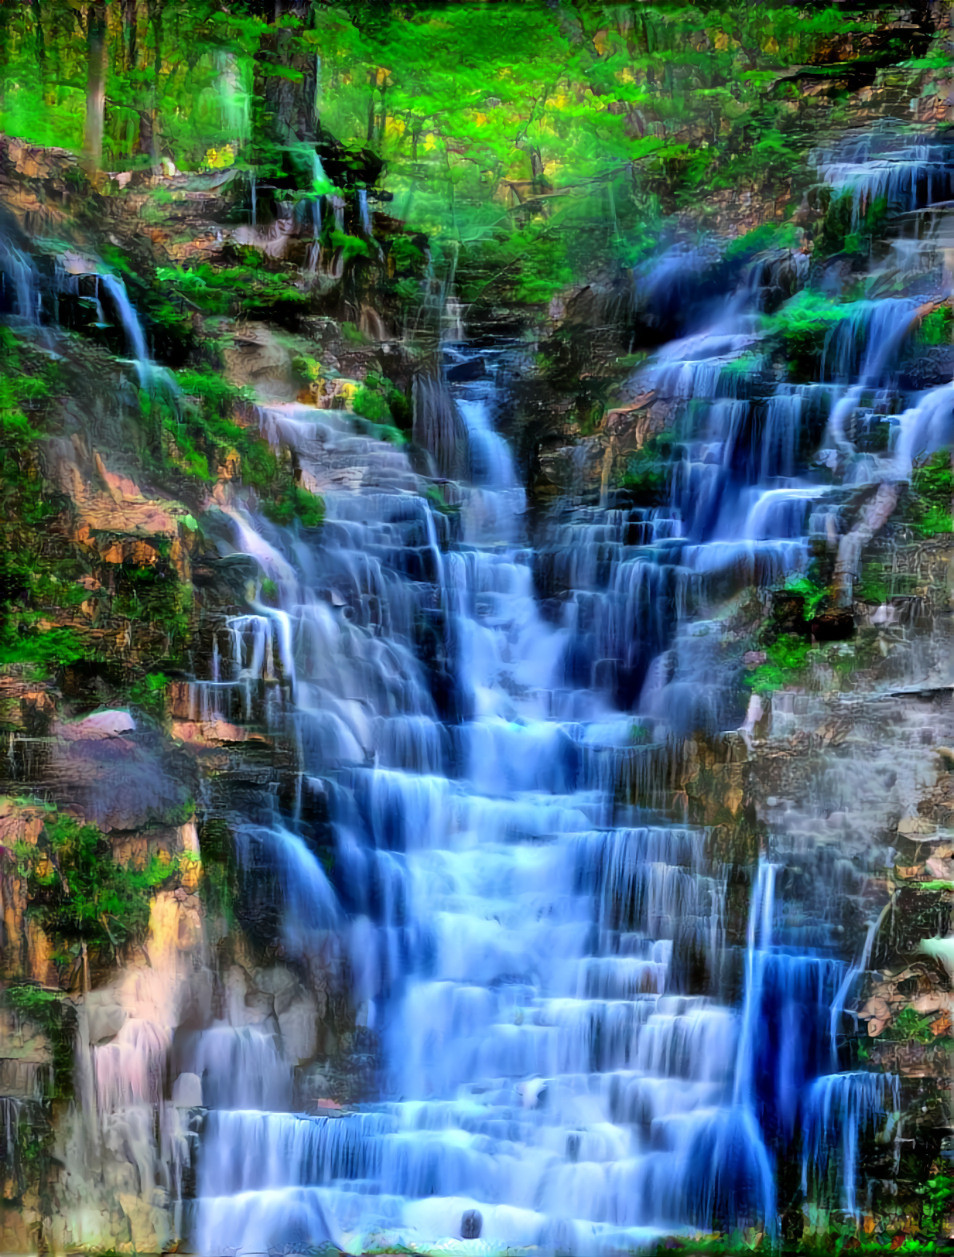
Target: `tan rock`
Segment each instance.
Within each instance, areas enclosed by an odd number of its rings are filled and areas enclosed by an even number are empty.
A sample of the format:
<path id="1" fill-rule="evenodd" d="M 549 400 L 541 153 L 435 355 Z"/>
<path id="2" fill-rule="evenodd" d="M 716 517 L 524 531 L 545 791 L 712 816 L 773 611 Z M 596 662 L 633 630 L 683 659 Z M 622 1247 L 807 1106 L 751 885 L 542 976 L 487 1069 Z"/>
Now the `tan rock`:
<path id="1" fill-rule="evenodd" d="M 935 833 L 936 825 L 926 818 L 918 816 L 916 817 L 904 817 L 899 820 L 897 828 L 899 834 L 907 836 L 915 836 Z"/>

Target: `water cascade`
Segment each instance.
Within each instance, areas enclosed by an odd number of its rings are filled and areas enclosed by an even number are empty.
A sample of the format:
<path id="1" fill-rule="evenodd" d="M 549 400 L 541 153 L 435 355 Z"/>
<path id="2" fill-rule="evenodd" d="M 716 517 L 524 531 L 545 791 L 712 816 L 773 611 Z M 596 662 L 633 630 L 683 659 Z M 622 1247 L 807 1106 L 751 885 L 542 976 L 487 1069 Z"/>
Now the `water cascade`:
<path id="1" fill-rule="evenodd" d="M 906 475 L 913 454 L 941 441 L 954 390 L 936 390 L 889 421 L 897 433 L 875 458 L 856 450 L 857 411 L 872 389 L 898 389 L 898 365 L 916 306 L 908 299 L 861 301 L 823 344 L 822 384 L 777 383 L 766 372 L 761 313 L 774 271 L 763 258 L 643 368 L 638 386 L 668 400 L 676 423 L 667 492 L 658 506 L 634 508 L 618 493 L 597 506 L 562 502 L 529 543 L 523 488 L 496 423 L 506 405 L 507 348 L 446 347 L 443 379 L 416 382 L 414 435 L 443 481 L 437 495 L 400 449 L 354 433 L 344 415 L 297 406 L 262 410 L 262 430 L 295 453 L 303 483 L 324 495 L 328 513 L 320 543 L 234 508 L 234 548 L 252 558 L 272 591 L 219 635 L 216 678 L 196 685 L 206 710 L 241 712 L 293 730 L 302 787 L 325 797 L 335 849 L 330 872 L 315 855 L 302 815 L 270 818 L 240 835 L 241 860 L 278 887 L 280 938 L 300 962 L 347 963 L 360 1025 L 377 1035 L 381 1059 L 375 1099 L 334 1116 L 294 1111 L 287 1086 L 207 1088 L 193 1241 L 199 1252 L 261 1251 L 327 1242 L 354 1254 L 390 1245 L 468 1244 L 586 1254 L 631 1249 L 673 1231 L 752 1225 L 776 1234 L 779 1174 L 794 1164 L 808 1196 L 853 1213 L 859 1209 L 860 1150 L 898 1105 L 895 1079 L 839 1068 L 839 1021 L 847 998 L 869 959 L 878 913 L 860 955 L 846 955 L 830 914 L 831 895 L 860 898 L 865 876 L 807 833 L 805 816 L 784 816 L 749 878 L 747 924 L 741 931 L 728 906 L 733 865 L 708 831 L 652 810 L 666 763 L 689 733 L 736 728 L 744 717 L 719 657 L 718 605 L 748 585 L 767 586 L 805 569 L 813 545 L 838 543 L 851 490 Z M 891 199 L 924 204 L 926 175 L 867 172 L 847 157 L 822 168 L 862 204 L 886 181 Z M 796 894 L 788 868 L 799 862 L 816 872 Z M 818 788 L 834 796 L 849 788 L 836 769 Z M 622 782 L 638 789 L 641 807 L 620 803 Z M 633 747 L 637 719 L 650 740 Z M 788 258 L 798 286 L 807 268 Z"/>
<path id="2" fill-rule="evenodd" d="M 747 588 L 777 585 L 807 569 L 813 551 L 845 542 L 852 496 L 903 480 L 918 459 L 952 439 L 954 386 L 906 390 L 903 357 L 921 295 L 876 295 L 846 304 L 821 345 L 819 379 L 805 384 L 776 378 L 764 308 L 781 287 L 771 259 L 747 263 L 720 298 L 694 302 L 689 272 L 709 263 L 681 247 L 660 262 L 643 296 L 686 324 L 641 367 L 633 388 L 667 404 L 672 430 L 664 482 L 654 506 L 634 506 L 623 489 L 560 502 L 531 529 L 522 480 L 501 430 L 517 346 L 444 345 L 440 376 L 415 381 L 414 461 L 404 447 L 362 434 L 347 413 L 293 404 L 259 409 L 262 433 L 293 455 L 300 484 L 325 499 L 322 530 L 276 526 L 240 497 L 222 509 L 223 551 L 255 572 L 247 606 L 217 627 L 210 674 L 191 686 L 201 718 L 253 723 L 287 736 L 295 789 L 260 800 L 234 831 L 243 903 L 300 979 L 304 994 L 258 1018 L 236 982 L 181 1007 L 171 897 L 154 907 L 149 965 L 129 971 L 119 1033 L 99 1044 L 81 1024 L 72 1172 L 110 1151 L 127 1169 L 116 1190 L 144 1194 L 157 1187 L 181 1205 L 182 1227 L 197 1254 L 296 1252 L 328 1244 L 351 1254 L 460 1245 L 463 1252 L 527 1249 L 588 1255 L 632 1250 L 672 1234 L 752 1226 L 778 1237 L 781 1188 L 853 1215 L 863 1211 L 865 1145 L 892 1137 L 898 1080 L 847 1066 L 841 1018 L 873 956 L 883 905 L 864 898 L 867 871 L 888 862 L 863 801 L 885 762 L 843 759 L 820 768 L 815 789 L 828 806 L 827 832 L 809 805 L 774 816 L 744 857 L 724 849 L 718 827 L 689 823 L 666 791 L 667 772 L 695 734 L 735 737 L 746 716 L 737 675 L 723 664 L 723 607 Z M 951 195 L 954 164 L 933 142 L 896 151 L 883 139 L 820 158 L 820 175 L 850 198 L 856 223 L 878 197 L 897 215 L 922 212 Z M 303 1103 L 297 1064 L 314 1059 L 322 983 L 329 973 L 349 982 L 359 1028 L 376 1047 L 376 1074 L 366 1103 L 331 1112 Z M 910 798 L 920 780 L 916 723 L 900 727 L 881 801 Z M 13 250 L 2 266 L 14 285 L 0 297 L 27 321 L 40 307 L 33 268 Z M 120 280 L 99 276 L 144 379 L 146 340 Z M 2 1101 L 4 1174 L 16 1175 L 13 1101 Z M 863 925 L 846 944 L 831 905 L 849 899 Z M 883 449 L 870 449 L 862 437 L 873 415 L 891 429 Z M 803 286 L 808 269 L 798 255 L 776 260 Z M 341 232 L 345 202 L 329 194 L 324 203 Z M 357 206 L 364 234 L 373 230 L 365 191 Z M 322 209 L 312 197 L 315 271 Z"/>

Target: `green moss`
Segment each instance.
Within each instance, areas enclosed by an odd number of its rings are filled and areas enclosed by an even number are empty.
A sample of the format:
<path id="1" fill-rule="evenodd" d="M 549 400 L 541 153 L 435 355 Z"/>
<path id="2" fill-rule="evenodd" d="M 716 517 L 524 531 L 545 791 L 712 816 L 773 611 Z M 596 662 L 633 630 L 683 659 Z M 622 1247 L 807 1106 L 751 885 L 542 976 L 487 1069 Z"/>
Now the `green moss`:
<path id="1" fill-rule="evenodd" d="M 47 675 L 52 671 L 78 661 L 87 656 L 87 649 L 79 635 L 73 629 L 65 628 L 39 629 L 29 624 L 29 615 L 21 614 L 15 623 L 7 625 L 5 631 L 0 631 L 0 666 L 23 663 L 33 665 L 32 674 L 34 678 Z"/>
<path id="2" fill-rule="evenodd" d="M 357 346 L 367 345 L 369 342 L 367 338 L 358 328 L 353 322 L 345 321 L 340 324 L 340 332 L 343 339 L 350 344 Z"/>
<path id="3" fill-rule="evenodd" d="M 215 268 L 206 262 L 190 269 L 159 267 L 156 276 L 168 294 L 210 316 L 234 315 L 259 311 L 266 312 L 281 304 L 306 305 L 310 295 L 292 284 L 285 273 L 267 271 L 260 265 L 244 265 L 235 267 Z"/>
<path id="4" fill-rule="evenodd" d="M 166 697 L 170 681 L 168 676 L 161 672 L 152 672 L 132 683 L 129 687 L 128 696 L 130 704 L 157 720 L 161 720 L 165 713 Z"/>
<path id="5" fill-rule="evenodd" d="M 29 982 L 18 982 L 8 987 L 3 993 L 3 1002 L 24 1021 L 31 1023 L 46 1035 L 52 1048 L 52 1077 L 46 1087 L 47 1098 L 69 1098 L 72 1090 L 72 1074 L 74 1057 L 73 1014 L 72 1006 L 64 995 Z M 46 1139 L 40 1141 L 40 1149 L 30 1149 L 42 1153 L 48 1146 Z"/>
<path id="6" fill-rule="evenodd" d="M 437 485 L 428 485 L 423 494 L 433 508 L 442 514 L 449 515 L 458 513 L 458 508 L 448 504 L 444 496 L 442 489 Z"/>
<path id="7" fill-rule="evenodd" d="M 771 250 L 797 248 L 800 242 L 800 231 L 793 223 L 774 224 L 766 222 L 729 242 L 725 252 L 726 259 L 732 261 L 745 261 L 759 253 Z"/>
<path id="8" fill-rule="evenodd" d="M 951 451 L 939 451 L 915 469 L 911 481 L 912 499 L 910 509 L 912 527 L 919 536 L 927 537 L 954 532 L 954 519 L 952 515 L 952 497 L 954 493 L 954 474 L 951 467 Z"/>
<path id="9" fill-rule="evenodd" d="M 785 303 L 772 315 L 764 318 L 764 329 L 770 341 L 774 340 L 789 365 L 792 374 L 797 378 L 811 378 L 815 373 L 828 334 L 838 321 L 849 316 L 851 307 L 837 304 L 815 290 L 805 289 Z"/>
<path id="10" fill-rule="evenodd" d="M 663 433 L 649 439 L 644 446 L 629 457 L 625 470 L 617 482 L 617 487 L 629 491 L 640 505 L 657 505 L 665 499 L 669 486 L 672 434 Z"/>
<path id="11" fill-rule="evenodd" d="M 263 510 L 267 517 L 275 523 L 286 526 L 296 520 L 305 527 L 313 528 L 321 525 L 324 518 L 324 503 L 320 496 L 309 492 L 297 485 L 292 484 L 282 487 L 275 496 L 263 504 Z"/>
<path id="12" fill-rule="evenodd" d="M 801 682 L 809 664 L 811 647 L 809 642 L 792 634 L 784 634 L 766 648 L 767 661 L 755 668 L 745 680 L 754 693 L 765 694 Z"/>
<path id="13" fill-rule="evenodd" d="M 818 584 L 808 576 L 800 575 L 788 578 L 784 587 L 785 591 L 800 595 L 804 600 L 804 618 L 808 622 L 815 617 L 822 605 L 831 596 L 828 588 Z"/>
<path id="14" fill-rule="evenodd" d="M 943 306 L 929 312 L 921 321 L 918 327 L 916 335 L 918 341 L 925 345 L 945 345 L 951 343 L 954 329 L 954 310 L 949 306 Z"/>
<path id="15" fill-rule="evenodd" d="M 932 1042 L 935 1037 L 929 1026 L 936 1018 L 936 1014 L 930 1014 L 922 1016 L 909 1007 L 904 1009 L 889 1025 L 883 1032 L 882 1037 L 886 1039 L 901 1041 L 911 1041 L 926 1044 Z"/>

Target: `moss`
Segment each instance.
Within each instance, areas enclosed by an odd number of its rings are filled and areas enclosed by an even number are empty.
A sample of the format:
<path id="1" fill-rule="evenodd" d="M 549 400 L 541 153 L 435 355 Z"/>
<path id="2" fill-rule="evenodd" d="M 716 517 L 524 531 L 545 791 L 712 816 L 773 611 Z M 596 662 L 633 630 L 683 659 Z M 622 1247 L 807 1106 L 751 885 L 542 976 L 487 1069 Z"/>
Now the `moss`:
<path id="1" fill-rule="evenodd" d="M 166 698 L 170 681 L 168 676 L 162 672 L 152 672 L 130 684 L 128 694 L 129 704 L 157 720 L 161 720 L 165 713 Z"/>
<path id="2" fill-rule="evenodd" d="M 447 503 L 442 490 L 438 485 L 428 485 L 424 492 L 424 496 L 434 509 L 442 514 L 449 515 L 458 513 L 458 508 L 454 507 Z"/>
<path id="3" fill-rule="evenodd" d="M 828 588 L 818 584 L 808 576 L 800 575 L 789 578 L 784 587 L 785 591 L 797 594 L 803 598 L 804 616 L 806 621 L 813 619 L 821 607 L 830 598 L 830 592 Z"/>
<path id="4" fill-rule="evenodd" d="M 342 337 L 346 342 L 356 346 L 362 346 L 367 345 L 369 341 L 353 322 L 345 321 L 340 324 L 340 332 Z"/>
<path id="5" fill-rule="evenodd" d="M 915 469 L 911 481 L 911 499 L 909 511 L 912 526 L 917 535 L 925 537 L 954 532 L 954 518 L 952 514 L 952 497 L 954 493 L 954 473 L 951 466 L 951 451 L 939 451 Z"/>
<path id="6" fill-rule="evenodd" d="M 628 491 L 638 504 L 647 506 L 660 504 L 665 500 L 669 487 L 672 434 L 663 433 L 649 439 L 644 446 L 629 457 L 625 470 L 617 482 L 617 487 Z"/>
<path id="7" fill-rule="evenodd" d="M 954 310 L 949 306 L 943 306 L 929 312 L 921 321 L 916 334 L 918 341 L 925 345 L 935 346 L 951 344 L 954 328 Z"/>
<path id="8" fill-rule="evenodd" d="M 324 518 L 324 503 L 320 496 L 309 492 L 297 485 L 292 484 L 284 487 L 273 497 L 263 504 L 263 511 L 272 522 L 286 526 L 296 520 L 305 527 L 311 528 L 320 527 Z"/>
<path id="9" fill-rule="evenodd" d="M 766 222 L 736 238 L 729 243 L 725 251 L 726 259 L 730 261 L 747 261 L 758 253 L 770 250 L 793 249 L 799 246 L 801 231 L 792 223 L 775 224 Z"/>
<path id="10" fill-rule="evenodd" d="M 369 419 L 378 424 L 390 424 L 392 418 L 390 409 L 384 397 L 381 393 L 362 384 L 356 391 L 352 403 L 354 413 Z"/>
<path id="11" fill-rule="evenodd" d="M 74 630 L 67 628 L 38 629 L 29 624 L 29 617 L 21 615 L 0 634 L 0 667 L 16 663 L 35 665 L 30 671 L 33 678 L 48 675 L 57 668 L 67 666 L 87 656 L 88 651 L 81 638 Z"/>
<path id="12" fill-rule="evenodd" d="M 20 982 L 12 985 L 3 992 L 3 1002 L 23 1020 L 31 1023 L 45 1034 L 52 1048 L 52 1075 L 46 1087 L 47 1099 L 66 1099 L 72 1094 L 72 1076 L 74 1056 L 73 1029 L 74 1010 L 65 996 L 32 983 Z M 43 1138 L 40 1148 L 30 1150 L 41 1154 L 48 1145 Z"/>
<path id="13" fill-rule="evenodd" d="M 809 642 L 793 634 L 784 634 L 766 648 L 767 661 L 755 668 L 745 680 L 754 693 L 762 694 L 785 688 L 802 681 L 810 661 L 811 646 Z"/>
<path id="14" fill-rule="evenodd" d="M 789 366 L 790 374 L 797 379 L 812 379 L 817 373 L 817 368 L 828 334 L 838 321 L 849 316 L 850 307 L 833 302 L 816 290 L 806 288 L 786 302 L 772 315 L 764 318 L 764 329 L 769 342 L 774 341 Z"/>

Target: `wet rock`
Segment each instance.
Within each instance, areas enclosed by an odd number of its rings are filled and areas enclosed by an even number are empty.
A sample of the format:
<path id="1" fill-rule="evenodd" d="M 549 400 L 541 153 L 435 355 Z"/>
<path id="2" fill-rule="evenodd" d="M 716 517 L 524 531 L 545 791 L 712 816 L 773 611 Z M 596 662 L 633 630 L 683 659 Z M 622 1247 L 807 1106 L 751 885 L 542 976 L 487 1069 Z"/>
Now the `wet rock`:
<path id="1" fill-rule="evenodd" d="M 172 1084 L 172 1104 L 178 1108 L 196 1108 L 202 1106 L 202 1081 L 196 1073 L 186 1072 L 179 1075 Z"/>
<path id="2" fill-rule="evenodd" d="M 855 633 L 855 622 L 852 613 L 846 610 L 833 610 L 825 612 L 811 620 L 810 626 L 813 637 L 819 641 L 842 641 L 850 639 Z"/>
<path id="3" fill-rule="evenodd" d="M 84 1001 L 86 1011 L 90 1044 L 94 1046 L 115 1037 L 126 1020 L 128 1014 L 118 1001 L 119 995 L 108 987 L 101 990 L 89 992 Z"/>
<path id="4" fill-rule="evenodd" d="M 317 1031 L 318 1011 L 315 1002 L 310 995 L 304 993 L 277 1016 L 286 1054 L 290 1059 L 307 1060 L 315 1055 L 317 1047 Z"/>
<path id="5" fill-rule="evenodd" d="M 482 1214 L 477 1210 L 466 1210 L 462 1216 L 461 1223 L 461 1239 L 475 1239 L 479 1238 L 482 1232 Z"/>
<path id="6" fill-rule="evenodd" d="M 137 725 L 130 713 L 124 710 L 109 710 L 96 713 L 78 721 L 60 723 L 56 727 L 56 736 L 68 742 L 87 740 L 94 741 L 110 738 L 115 738 L 135 731 Z"/>

